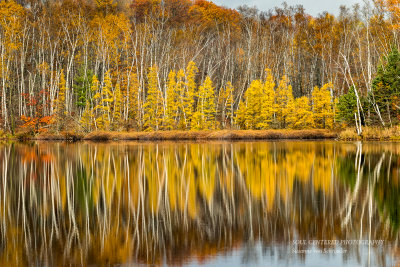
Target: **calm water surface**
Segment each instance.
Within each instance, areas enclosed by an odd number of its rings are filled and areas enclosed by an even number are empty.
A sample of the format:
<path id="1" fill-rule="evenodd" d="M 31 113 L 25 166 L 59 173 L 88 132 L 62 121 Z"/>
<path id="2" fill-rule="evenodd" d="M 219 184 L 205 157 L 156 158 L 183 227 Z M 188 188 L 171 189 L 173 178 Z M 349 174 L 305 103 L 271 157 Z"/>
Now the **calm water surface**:
<path id="1" fill-rule="evenodd" d="M 400 143 L 288 142 L 266 142 L 148 143 L 60 143 L 0 144 L 0 266 L 133 266 L 150 264 L 165 266 L 392 266 L 399 265 L 400 187 Z"/>

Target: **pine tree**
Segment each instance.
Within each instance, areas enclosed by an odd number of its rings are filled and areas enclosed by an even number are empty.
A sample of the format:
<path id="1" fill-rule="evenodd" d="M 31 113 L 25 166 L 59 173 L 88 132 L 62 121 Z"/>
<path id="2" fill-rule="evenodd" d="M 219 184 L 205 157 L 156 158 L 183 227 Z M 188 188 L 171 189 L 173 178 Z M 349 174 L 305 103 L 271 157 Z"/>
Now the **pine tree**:
<path id="1" fill-rule="evenodd" d="M 159 130 L 162 121 L 163 115 L 163 100 L 162 93 L 159 88 L 158 77 L 158 70 L 157 66 L 149 67 L 149 72 L 147 76 L 148 82 L 147 87 L 147 97 L 146 101 L 144 105 L 144 127 L 146 131 L 150 131 Z"/>
<path id="2" fill-rule="evenodd" d="M 334 109 L 333 107 L 334 103 L 329 88 L 331 88 L 334 86 L 330 83 L 327 83 L 320 88 L 314 87 L 312 94 L 313 110 L 315 125 L 318 128 L 332 128 L 334 120 Z"/>
<path id="3" fill-rule="evenodd" d="M 258 121 L 257 128 L 260 129 L 267 129 L 271 127 L 271 124 L 274 118 L 275 110 L 275 93 L 274 88 L 275 86 L 274 79 L 270 70 L 268 69 L 266 70 L 267 74 L 267 77 L 263 87 L 261 99 L 261 109 L 259 117 L 257 120 Z"/>
<path id="4" fill-rule="evenodd" d="M 91 98 L 90 90 L 92 81 L 92 78 L 93 74 L 91 70 L 87 70 L 82 67 L 78 70 L 78 74 L 74 79 L 74 86 L 73 84 L 74 91 L 76 95 L 76 106 L 80 109 L 78 110 L 82 110 L 85 108 L 87 100 Z"/>
<path id="5" fill-rule="evenodd" d="M 339 122 L 349 125 L 355 125 L 355 117 L 354 115 L 357 111 L 357 101 L 356 96 L 354 90 L 354 88 L 350 88 L 347 94 L 345 94 L 339 97 L 337 107 L 337 118 Z"/>
<path id="6" fill-rule="evenodd" d="M 291 85 L 288 85 L 288 80 L 286 76 L 283 76 L 280 81 L 275 96 L 275 100 L 276 118 L 281 128 L 286 128 L 287 124 L 287 118 L 289 115 L 291 110 L 290 109 L 291 105 L 293 105 L 293 98 L 292 89 Z"/>
<path id="7" fill-rule="evenodd" d="M 399 52 L 396 47 L 393 47 L 388 56 L 384 58 L 384 62 L 378 69 L 377 74 L 375 78 L 372 83 L 372 89 L 373 97 L 383 119 L 387 124 L 399 123 L 400 111 L 400 56 Z"/>

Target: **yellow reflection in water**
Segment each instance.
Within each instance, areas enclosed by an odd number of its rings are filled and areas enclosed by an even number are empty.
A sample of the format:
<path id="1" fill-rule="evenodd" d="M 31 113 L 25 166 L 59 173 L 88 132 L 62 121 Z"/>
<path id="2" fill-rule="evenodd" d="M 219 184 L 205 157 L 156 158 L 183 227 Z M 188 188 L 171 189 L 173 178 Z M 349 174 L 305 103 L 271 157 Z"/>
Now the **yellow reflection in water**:
<path id="1" fill-rule="evenodd" d="M 3 195 L 0 199 L 1 235 L 0 265 L 23 265 L 32 260 L 56 265 L 68 263 L 82 265 L 91 264 L 122 263 L 133 261 L 156 263 L 166 257 L 167 263 L 176 263 L 193 255 L 204 257 L 217 253 L 221 248 L 233 247 L 246 240 L 258 238 L 267 243 L 279 240 L 290 240 L 295 233 L 312 238 L 319 233 L 336 233 L 339 237 L 345 229 L 337 228 L 337 214 L 343 217 L 346 213 L 338 213 L 346 204 L 344 195 L 350 195 L 352 188 L 342 181 L 338 181 L 337 174 L 342 165 L 336 163 L 341 158 L 354 155 L 356 150 L 354 145 L 345 146 L 332 142 L 280 142 L 218 143 L 172 143 L 150 144 L 146 143 L 106 144 L 50 144 L 46 143 L 31 145 L 14 144 L 0 148 L 1 191 Z M 316 201 L 321 194 L 325 198 L 324 202 Z M 319 230 L 311 232 L 310 225 Z M 322 221 L 321 213 L 328 220 Z"/>

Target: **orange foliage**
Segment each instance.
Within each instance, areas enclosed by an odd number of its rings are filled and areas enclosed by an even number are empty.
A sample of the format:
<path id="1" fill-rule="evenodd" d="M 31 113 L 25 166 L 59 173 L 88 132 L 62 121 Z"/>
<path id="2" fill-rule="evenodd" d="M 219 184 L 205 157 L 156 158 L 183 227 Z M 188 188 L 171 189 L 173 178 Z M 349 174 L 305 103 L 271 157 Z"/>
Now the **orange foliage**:
<path id="1" fill-rule="evenodd" d="M 131 6 L 131 7 L 134 11 L 135 17 L 138 21 L 142 21 L 147 17 L 145 16 L 151 15 L 160 14 L 160 1 L 158 0 L 133 0 Z"/>
<path id="2" fill-rule="evenodd" d="M 36 133 L 43 133 L 47 131 L 46 127 L 54 122 L 54 118 L 53 116 L 37 117 L 29 117 L 22 115 L 21 118 L 21 120 L 25 123 L 20 127 L 25 128 L 30 128 L 34 129 Z"/>
<path id="3" fill-rule="evenodd" d="M 221 7 L 209 1 L 203 0 L 196 0 L 194 4 L 190 9 L 191 13 L 197 21 L 203 24 L 207 27 L 211 27 L 217 25 L 223 24 L 228 25 L 235 29 L 239 29 L 240 14 L 235 10 Z"/>
<path id="4" fill-rule="evenodd" d="M 388 11 L 391 15 L 393 20 L 394 20 L 392 27 L 396 29 L 400 27 L 400 0 L 376 0 L 377 4 L 381 6 L 384 10 Z"/>
<path id="5" fill-rule="evenodd" d="M 235 10 L 222 7 L 219 6 L 210 1 L 202 0 L 196 0 L 194 3 L 189 0 L 165 0 L 161 6 L 161 0 L 134 0 L 131 6 L 134 11 L 135 17 L 139 22 L 143 22 L 145 18 L 149 16 L 154 19 L 158 19 L 163 18 L 168 20 L 172 24 L 196 22 L 201 24 L 207 27 L 211 27 L 222 24 L 229 25 L 235 29 L 239 29 L 239 23 L 240 17 L 239 13 Z"/>

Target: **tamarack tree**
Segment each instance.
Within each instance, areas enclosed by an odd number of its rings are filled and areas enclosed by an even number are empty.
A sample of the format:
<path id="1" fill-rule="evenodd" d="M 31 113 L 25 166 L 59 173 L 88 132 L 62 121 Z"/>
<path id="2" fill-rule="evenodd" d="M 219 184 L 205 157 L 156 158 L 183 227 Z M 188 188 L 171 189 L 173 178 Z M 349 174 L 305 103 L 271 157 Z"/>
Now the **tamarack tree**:
<path id="1" fill-rule="evenodd" d="M 356 125 L 360 134 L 363 124 L 389 126 L 399 123 L 397 82 L 399 14 L 398 1 L 384 0 L 375 1 L 364 9 L 343 7 L 337 17 L 326 12 L 312 17 L 301 7 L 282 6 L 269 13 L 245 6 L 230 9 L 205 0 L 168 0 L 160 1 L 146 0 L 134 1 L 104 0 L 18 1 L 0 1 L 0 125 L 3 130 L 13 131 L 14 127 L 24 125 L 27 118 L 54 117 L 53 130 L 60 131 L 67 129 L 79 131 L 110 130 L 180 130 L 230 128 L 236 129 L 331 128 L 337 123 Z M 340 110 L 336 116 L 335 100 L 353 90 L 357 109 L 348 108 L 349 115 Z M 62 73 L 64 81 L 60 82 Z"/>

